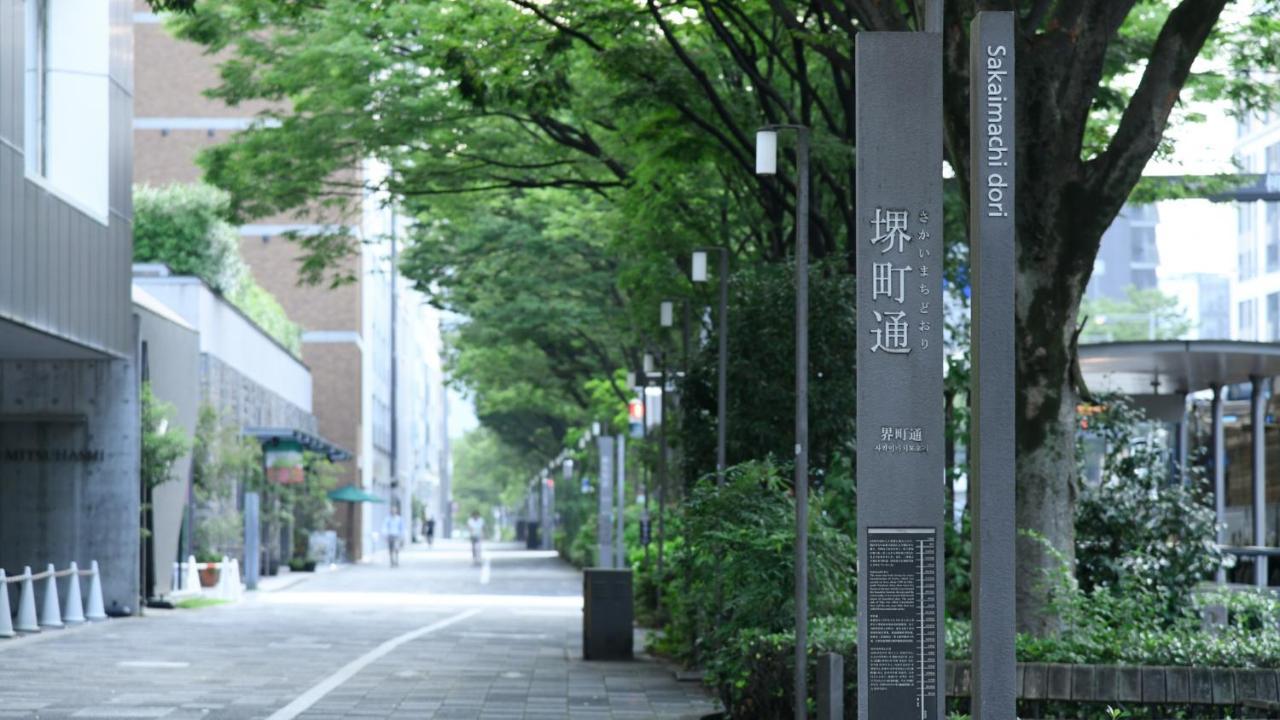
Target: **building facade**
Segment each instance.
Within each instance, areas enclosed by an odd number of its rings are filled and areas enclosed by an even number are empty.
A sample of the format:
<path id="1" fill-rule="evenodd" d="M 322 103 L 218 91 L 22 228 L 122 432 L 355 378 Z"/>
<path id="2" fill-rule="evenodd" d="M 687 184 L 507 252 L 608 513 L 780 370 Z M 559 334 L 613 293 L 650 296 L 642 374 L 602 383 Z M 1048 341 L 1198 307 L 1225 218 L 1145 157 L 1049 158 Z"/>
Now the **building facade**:
<path id="1" fill-rule="evenodd" d="M 137 333 L 130 295 L 133 75 L 130 1 L 60 2 L 53 0 L 0 0 L 0 565 L 12 576 L 28 565 L 39 570 L 50 563 L 64 569 L 72 559 L 82 566 L 99 561 L 107 611 L 134 612 L 139 598 L 139 370 L 136 359 Z"/>
<path id="2" fill-rule="evenodd" d="M 1231 310 L 1232 325 L 1237 340 L 1280 341 L 1280 203 L 1242 202 L 1237 204 L 1237 278 Z M 1267 112 L 1245 115 L 1238 124 L 1235 156 L 1243 173 L 1268 175 L 1268 185 L 1280 187 L 1280 107 Z"/>
<path id="3" fill-rule="evenodd" d="M 325 221 L 294 216 L 270 217 L 241 227 L 241 252 L 255 280 L 279 300 L 291 319 L 303 327 L 302 361 L 312 370 L 313 411 L 318 423 L 318 434 L 355 455 L 343 468 L 343 480 L 401 505 L 407 518 L 416 485 L 439 477 L 441 462 L 430 465 L 416 454 L 445 433 L 445 415 L 428 402 L 443 393 L 439 368 L 439 317 L 420 303 L 395 314 L 399 347 L 406 347 L 404 338 L 433 338 L 411 352 L 398 350 L 393 394 L 391 340 L 390 217 L 379 197 L 353 197 L 354 216 L 327 217 Z M 137 110 L 133 125 L 136 150 L 136 182 L 155 184 L 199 181 L 196 153 L 249 126 L 263 106 L 251 102 L 233 108 L 203 96 L 202 91 L 218 84 L 216 59 L 205 56 L 201 47 L 174 39 L 142 0 L 134 0 L 137 66 Z M 285 234 L 329 232 L 337 225 L 351 228 L 360 247 L 339 270 L 354 281 L 335 287 L 298 284 L 299 249 Z M 338 512 L 336 516 L 351 559 L 359 559 L 373 551 L 385 506 L 364 504 L 354 512 Z M 411 442 L 409 436 L 392 441 L 393 425 L 396 433 L 426 432 L 427 443 Z M 369 177 L 376 167 L 352 169 L 358 177 Z M 399 285 L 406 304 L 412 296 L 402 279 Z M 439 493 L 417 495 L 440 503 Z M 391 423 L 391 406 L 397 409 L 397 422 Z"/>

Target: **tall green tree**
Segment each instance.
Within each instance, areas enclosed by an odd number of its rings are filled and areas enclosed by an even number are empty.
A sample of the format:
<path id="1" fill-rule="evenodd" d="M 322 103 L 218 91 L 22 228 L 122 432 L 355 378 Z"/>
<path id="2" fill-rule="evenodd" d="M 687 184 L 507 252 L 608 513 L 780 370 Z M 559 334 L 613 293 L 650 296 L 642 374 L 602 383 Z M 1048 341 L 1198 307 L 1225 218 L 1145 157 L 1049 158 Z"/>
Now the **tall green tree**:
<path id="1" fill-rule="evenodd" d="M 746 258 L 782 261 L 792 248 L 794 170 L 763 180 L 752 174 L 752 130 L 766 122 L 802 123 L 814 128 L 812 248 L 815 257 L 838 256 L 852 269 L 855 229 L 864 213 L 853 205 L 854 43 L 857 32 L 921 30 L 920 0 L 475 0 L 466 3 L 209 0 L 180 25 L 184 35 L 228 55 L 217 96 L 231 103 L 263 98 L 276 104 L 264 123 L 207 152 L 202 160 L 212 181 L 232 191 L 237 212 L 249 216 L 353 198 L 350 168 L 373 156 L 391 168 L 381 185 L 425 218 L 444 219 L 476 193 L 553 188 L 606 199 L 616 218 L 615 255 L 629 260 L 618 272 L 622 283 L 672 274 L 671 258 L 699 243 L 724 243 Z M 1018 155 L 1018 525 L 1036 530 L 1071 558 L 1076 481 L 1072 458 L 1077 388 L 1073 385 L 1077 313 L 1102 235 L 1157 153 L 1184 97 L 1229 98 L 1244 108 L 1274 103 L 1277 87 L 1253 78 L 1280 65 L 1280 2 L 1256 0 L 1251 14 L 1223 20 L 1227 0 L 954 0 L 945 4 L 944 116 L 946 157 L 968 202 L 968 24 L 977 9 L 1016 12 Z M 1035 542 L 1018 547 L 1018 620 L 1023 630 L 1042 631 L 1054 626 L 1036 579 L 1058 562 Z M 315 238 L 307 247 L 321 266 L 350 249 L 339 239 Z M 1197 58 L 1217 58 L 1219 70 L 1192 71 Z M 652 296 L 638 291 L 631 301 L 640 313 Z"/>
<path id="2" fill-rule="evenodd" d="M 1081 312 L 1082 330 L 1080 334 L 1080 342 L 1098 342 L 1181 339 L 1193 326 L 1176 297 L 1165 294 L 1156 288 L 1142 289 L 1130 285 L 1123 300 L 1108 297 L 1086 298 L 1082 301 Z"/>

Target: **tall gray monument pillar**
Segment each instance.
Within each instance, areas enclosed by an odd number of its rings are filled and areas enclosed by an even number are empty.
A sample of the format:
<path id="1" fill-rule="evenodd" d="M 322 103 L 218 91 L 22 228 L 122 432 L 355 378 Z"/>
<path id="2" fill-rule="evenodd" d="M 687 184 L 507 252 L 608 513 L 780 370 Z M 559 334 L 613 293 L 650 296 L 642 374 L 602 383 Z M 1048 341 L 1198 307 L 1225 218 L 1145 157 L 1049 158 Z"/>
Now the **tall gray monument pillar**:
<path id="1" fill-rule="evenodd" d="M 612 568 L 614 559 L 612 534 L 613 528 L 613 496 L 615 451 L 614 440 L 612 436 L 597 437 L 599 457 L 598 510 L 597 539 L 598 546 L 595 567 L 604 568 Z"/>
<path id="2" fill-rule="evenodd" d="M 860 720 L 940 720 L 944 717 L 943 590 L 944 442 L 942 360 L 942 154 L 942 39 L 939 33 L 888 33 L 863 31 L 855 38 L 856 78 L 857 343 L 858 699 Z"/>
<path id="3" fill-rule="evenodd" d="M 614 531 L 614 560 L 613 569 L 627 569 L 625 536 L 624 531 L 626 500 L 626 434 L 618 434 L 615 438 L 617 455 L 615 491 L 616 501 L 614 505 L 615 524 Z"/>
<path id="4" fill-rule="evenodd" d="M 1015 389 L 1014 302 L 1015 272 L 1015 131 L 1014 18 L 1012 12 L 980 12 L 972 21 L 970 37 L 970 275 L 972 283 L 971 462 L 969 505 L 971 509 L 973 645 L 972 713 L 974 720 L 1014 720 L 1016 707 L 1015 680 Z"/>

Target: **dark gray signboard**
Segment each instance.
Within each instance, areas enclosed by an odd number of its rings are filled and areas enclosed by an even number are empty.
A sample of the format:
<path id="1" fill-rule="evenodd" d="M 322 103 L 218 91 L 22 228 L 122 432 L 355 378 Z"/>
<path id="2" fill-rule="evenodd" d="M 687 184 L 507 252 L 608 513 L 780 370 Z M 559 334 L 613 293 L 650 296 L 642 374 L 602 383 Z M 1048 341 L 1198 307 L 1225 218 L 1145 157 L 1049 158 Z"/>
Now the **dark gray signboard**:
<path id="1" fill-rule="evenodd" d="M 972 283 L 971 466 L 969 502 L 972 522 L 972 541 L 973 695 L 972 708 L 974 720 L 1012 720 L 1015 716 L 1015 466 L 1014 260 L 1015 256 L 1015 131 L 1014 18 L 1011 12 L 980 12 L 972 22 L 970 50 L 971 102 L 970 262 Z"/>
<path id="2" fill-rule="evenodd" d="M 943 452 L 942 321 L 942 47 L 940 34 L 859 32 L 856 38 L 857 310 L 857 420 L 858 528 L 859 610 L 858 680 L 859 719 L 910 718 L 940 720 L 944 715 L 941 591 L 942 586 Z"/>
<path id="3" fill-rule="evenodd" d="M 595 566 L 601 568 L 612 568 L 614 560 L 613 545 L 613 514 L 615 446 L 613 437 L 609 436 L 597 437 L 599 457 L 598 517 L 597 534 L 598 547 Z"/>

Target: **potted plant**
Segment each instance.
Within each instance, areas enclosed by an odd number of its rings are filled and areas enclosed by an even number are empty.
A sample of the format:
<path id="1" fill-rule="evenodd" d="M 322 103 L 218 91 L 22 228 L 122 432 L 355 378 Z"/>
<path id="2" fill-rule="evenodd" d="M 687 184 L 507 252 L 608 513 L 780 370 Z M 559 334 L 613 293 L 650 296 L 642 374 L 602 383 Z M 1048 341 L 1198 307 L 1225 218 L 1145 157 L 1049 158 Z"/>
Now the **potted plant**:
<path id="1" fill-rule="evenodd" d="M 317 561 L 308 559 L 304 557 L 294 557 L 289 562 L 289 567 L 292 572 L 315 572 Z"/>
<path id="2" fill-rule="evenodd" d="M 202 587 L 216 587 L 220 574 L 220 569 L 215 565 L 210 567 L 209 563 L 221 563 L 221 557 L 208 552 L 197 554 L 198 570 L 200 581 Z"/>

